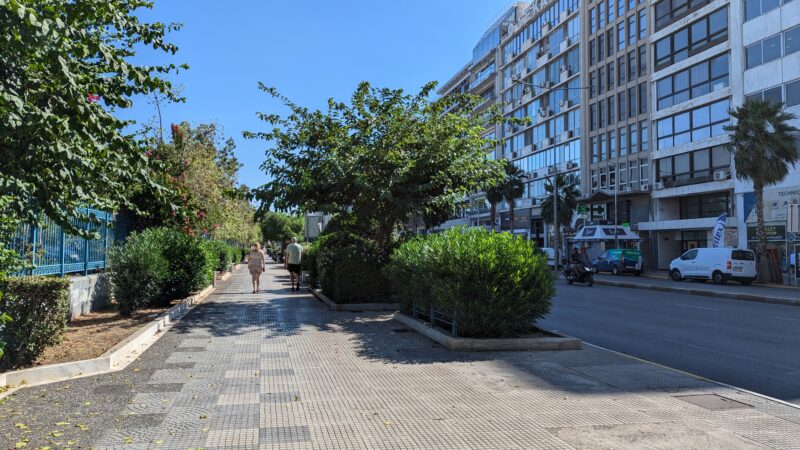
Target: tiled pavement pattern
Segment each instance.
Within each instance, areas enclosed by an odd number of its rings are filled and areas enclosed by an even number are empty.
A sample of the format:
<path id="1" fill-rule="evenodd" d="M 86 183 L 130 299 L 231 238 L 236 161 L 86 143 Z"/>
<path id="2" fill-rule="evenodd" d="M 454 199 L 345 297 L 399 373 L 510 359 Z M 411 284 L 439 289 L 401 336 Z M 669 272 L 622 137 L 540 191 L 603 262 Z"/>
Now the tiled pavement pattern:
<path id="1" fill-rule="evenodd" d="M 21 442 L 32 448 L 44 446 L 125 449 L 168 448 L 369 449 L 700 448 L 800 448 L 800 410 L 593 348 L 568 352 L 452 353 L 403 328 L 384 314 L 332 312 L 305 293 L 291 293 L 282 269 L 272 265 L 266 276 L 267 293 L 249 294 L 249 275 L 241 270 L 217 290 L 210 302 L 193 311 L 125 371 L 20 391 L 0 405 L 0 448 L 10 448 Z M 678 396 L 713 393 L 744 403 L 744 408 L 712 411 L 683 400 Z"/>

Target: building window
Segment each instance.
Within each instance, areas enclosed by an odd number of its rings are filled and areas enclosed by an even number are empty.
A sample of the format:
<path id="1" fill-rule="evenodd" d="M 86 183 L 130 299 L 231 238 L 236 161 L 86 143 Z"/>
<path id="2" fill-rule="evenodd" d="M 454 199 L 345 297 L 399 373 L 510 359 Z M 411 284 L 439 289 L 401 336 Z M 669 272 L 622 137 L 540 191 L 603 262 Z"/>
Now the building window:
<path id="1" fill-rule="evenodd" d="M 632 191 L 640 186 L 638 186 L 639 180 L 639 176 L 638 161 L 634 160 L 629 162 L 629 185 Z"/>
<path id="2" fill-rule="evenodd" d="M 680 220 L 707 218 L 715 218 L 723 214 L 731 214 L 731 201 L 729 192 L 680 197 Z"/>
<path id="3" fill-rule="evenodd" d="M 607 66 L 606 71 L 607 69 L 607 80 L 608 88 L 609 90 L 613 89 L 615 81 L 614 63 L 613 60 Z"/>
<path id="4" fill-rule="evenodd" d="M 621 121 L 625 120 L 626 118 L 626 106 L 625 91 L 623 90 L 617 94 L 618 98 L 617 97 L 617 102 L 619 110 L 619 114 L 618 115 Z"/>
<path id="5" fill-rule="evenodd" d="M 605 101 L 601 99 L 598 103 L 598 127 L 601 128 L 605 127 L 606 122 L 605 121 Z"/>
<path id="6" fill-rule="evenodd" d="M 591 137 L 590 142 L 591 140 L 591 145 L 592 163 L 597 163 L 598 161 L 599 153 L 599 149 L 597 139 L 596 137 Z"/>
<path id="7" fill-rule="evenodd" d="M 709 3 L 712 0 L 661 0 L 655 4 L 655 26 L 657 31 L 679 19 L 686 16 L 691 12 Z"/>
<path id="8" fill-rule="evenodd" d="M 625 0 L 618 0 L 618 17 L 623 17 L 625 13 Z"/>
<path id="9" fill-rule="evenodd" d="M 613 159 L 617 158 L 616 136 L 616 132 L 617 131 L 613 130 L 608 133 L 609 151 L 609 159 Z"/>
<path id="10" fill-rule="evenodd" d="M 590 72 L 589 89 L 589 94 L 590 98 L 594 98 L 596 91 L 596 76 L 593 70 Z"/>
<path id="11" fill-rule="evenodd" d="M 636 55 L 636 51 L 632 51 L 628 53 L 628 66 L 629 80 L 632 81 L 636 78 L 637 74 Z"/>
<path id="12" fill-rule="evenodd" d="M 636 42 L 637 36 L 637 19 L 635 15 L 633 15 L 628 18 L 628 29 L 629 45 L 633 46 Z"/>
<path id="13" fill-rule="evenodd" d="M 766 101 L 764 102 L 783 103 L 783 91 L 782 86 L 775 86 L 746 96 L 746 101 L 755 100 Z"/>
<path id="14" fill-rule="evenodd" d="M 659 110 L 676 105 L 686 101 L 724 88 L 729 86 L 729 54 L 724 54 L 703 62 L 664 78 L 656 82 L 657 109 Z"/>
<path id="15" fill-rule="evenodd" d="M 639 64 L 639 76 L 645 76 L 647 71 L 647 59 L 646 50 L 647 52 L 646 46 L 640 46 L 638 50 Z"/>
<path id="16" fill-rule="evenodd" d="M 641 10 L 638 12 L 639 32 L 639 39 L 642 40 L 647 37 L 647 23 L 646 10 Z"/>
<path id="17" fill-rule="evenodd" d="M 590 118 L 590 131 L 594 131 L 596 128 L 597 121 L 597 117 L 596 104 L 592 104 L 591 103 L 589 112 Z"/>
<path id="18" fill-rule="evenodd" d="M 746 55 L 746 68 L 749 69 L 781 58 L 781 34 L 777 34 L 746 47 L 745 51 Z"/>
<path id="19" fill-rule="evenodd" d="M 728 121 L 729 100 L 725 99 L 714 103 L 680 113 L 657 121 L 658 149 L 661 150 L 694 142 L 725 134 L 723 127 Z"/>
<path id="20" fill-rule="evenodd" d="M 783 4 L 788 3 L 793 0 L 745 0 L 745 20 L 748 21 L 775 9 Z"/>
<path id="21" fill-rule="evenodd" d="M 598 28 L 601 29 L 605 26 L 606 22 L 606 18 L 604 5 L 603 1 L 602 3 L 601 1 L 597 7 L 599 21 Z"/>
<path id="22" fill-rule="evenodd" d="M 604 34 L 601 33 L 598 37 L 597 40 L 597 61 L 600 62 L 604 60 L 605 58 L 605 43 Z"/>
<path id="23" fill-rule="evenodd" d="M 624 21 L 618 24 L 617 29 L 617 34 L 618 48 L 619 50 L 623 50 L 626 46 L 625 23 Z"/>
<path id="24" fill-rule="evenodd" d="M 746 96 L 746 100 L 759 100 L 769 102 L 783 102 L 786 107 L 790 107 L 800 105 L 800 79 L 794 81 L 750 94 Z"/>
<path id="25" fill-rule="evenodd" d="M 627 129 L 625 127 L 618 129 L 619 141 L 619 156 L 622 157 L 627 155 Z"/>
<path id="26" fill-rule="evenodd" d="M 649 180 L 649 163 L 647 159 L 640 159 L 639 165 L 640 167 L 640 185 L 643 187 L 648 184 Z"/>
<path id="27" fill-rule="evenodd" d="M 615 19 L 615 15 L 616 9 L 615 0 L 608 0 L 607 4 L 608 6 L 607 10 L 608 16 L 608 23 L 611 24 Z"/>
<path id="28" fill-rule="evenodd" d="M 598 93 L 602 94 L 605 90 L 605 71 L 603 67 L 600 67 L 597 72 L 598 84 Z"/>
<path id="29" fill-rule="evenodd" d="M 614 32 L 613 28 L 609 30 L 608 30 L 606 34 L 607 52 L 607 57 L 610 57 L 614 55 L 615 51 L 614 36 Z"/>
<path id="30" fill-rule="evenodd" d="M 589 63 L 590 65 L 594 65 L 596 61 L 595 41 L 591 40 L 589 43 Z"/>
<path id="31" fill-rule="evenodd" d="M 619 81 L 618 85 L 621 86 L 625 84 L 626 73 L 625 68 L 625 57 L 623 56 L 619 58 L 618 59 L 618 73 Z"/>
<path id="32" fill-rule="evenodd" d="M 630 149 L 630 153 L 633 154 L 638 152 L 638 136 L 637 129 L 635 124 L 628 126 L 629 137 Z"/>
<path id="33" fill-rule="evenodd" d="M 640 121 L 640 128 L 641 140 L 640 138 L 641 146 L 641 151 L 644 152 L 648 151 L 649 147 L 648 126 L 647 121 Z"/>
<path id="34" fill-rule="evenodd" d="M 608 125 L 612 125 L 614 124 L 616 120 L 615 116 L 616 110 L 615 98 L 613 94 L 607 99 L 608 105 Z"/>
<path id="35" fill-rule="evenodd" d="M 657 181 L 664 183 L 665 187 L 673 187 L 714 181 L 714 172 L 721 171 L 728 171 L 726 176 L 730 177 L 731 154 L 723 145 L 713 147 L 672 156 L 656 160 L 655 164 Z"/>
<path id="36" fill-rule="evenodd" d="M 606 136 L 603 132 L 599 136 L 599 161 L 603 162 L 606 158 L 607 153 L 606 140 Z"/>
<path id="37" fill-rule="evenodd" d="M 723 8 L 699 20 L 656 42 L 655 47 L 655 71 L 683 60 L 710 47 L 726 40 L 728 35 L 727 28 L 728 23 L 727 8 Z"/>
<path id="38" fill-rule="evenodd" d="M 786 106 L 793 106 L 800 105 L 800 80 L 788 83 L 785 86 L 786 95 L 785 96 L 785 102 Z"/>
<path id="39" fill-rule="evenodd" d="M 592 8 L 590 11 L 590 34 L 595 34 L 597 30 L 597 13 L 596 9 Z"/>
<path id="40" fill-rule="evenodd" d="M 639 114 L 646 114 L 648 110 L 647 109 L 647 83 L 643 83 L 639 85 Z"/>
<path id="41" fill-rule="evenodd" d="M 637 114 L 638 107 L 637 98 L 637 87 L 635 86 L 628 89 L 628 106 L 629 118 L 634 118 Z"/>
<path id="42" fill-rule="evenodd" d="M 784 37 L 784 55 L 788 55 L 798 51 L 800 51 L 800 26 L 797 26 L 788 30 L 783 33 Z"/>

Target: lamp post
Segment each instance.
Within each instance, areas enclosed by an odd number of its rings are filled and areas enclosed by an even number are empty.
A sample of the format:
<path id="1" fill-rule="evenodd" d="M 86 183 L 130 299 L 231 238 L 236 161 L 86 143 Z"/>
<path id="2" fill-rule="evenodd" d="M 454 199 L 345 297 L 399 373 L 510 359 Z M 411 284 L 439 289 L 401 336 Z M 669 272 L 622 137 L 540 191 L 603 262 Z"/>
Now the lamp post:
<path id="1" fill-rule="evenodd" d="M 614 195 L 614 221 L 615 243 L 615 248 L 619 248 L 618 237 L 618 196 L 617 198 L 618 190 L 618 180 L 615 176 Z"/>
<path id="2" fill-rule="evenodd" d="M 558 212 L 558 178 L 557 180 L 558 172 L 558 168 L 557 164 L 552 165 L 553 171 L 553 199 L 554 239 L 555 267 L 558 272 L 560 260 L 559 256 L 561 244 L 559 237 Z"/>

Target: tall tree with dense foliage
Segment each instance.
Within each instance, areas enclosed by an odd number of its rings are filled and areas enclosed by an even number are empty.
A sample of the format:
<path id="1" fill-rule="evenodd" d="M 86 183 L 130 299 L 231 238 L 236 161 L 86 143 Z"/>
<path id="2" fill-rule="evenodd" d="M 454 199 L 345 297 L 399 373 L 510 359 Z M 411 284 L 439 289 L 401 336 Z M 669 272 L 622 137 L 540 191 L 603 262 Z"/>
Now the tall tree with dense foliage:
<path id="1" fill-rule="evenodd" d="M 578 203 L 580 192 L 575 182 L 570 182 L 565 174 L 559 172 L 555 178 L 555 185 L 553 179 L 548 179 L 545 186 L 546 197 L 542 200 L 541 211 L 543 221 L 548 224 L 553 225 L 554 221 L 554 197 L 557 197 L 557 219 L 558 223 L 554 228 L 554 248 L 561 248 L 561 240 L 560 227 L 567 226 L 572 222 Z M 554 191 L 557 189 L 558 194 L 554 196 Z"/>
<path id="2" fill-rule="evenodd" d="M 757 251 L 759 255 L 759 281 L 765 282 L 769 281 L 769 272 L 767 264 L 767 240 L 764 217 L 763 193 L 765 188 L 782 182 L 800 158 L 800 130 L 788 123 L 797 118 L 794 114 L 786 112 L 781 103 L 758 101 L 747 101 L 744 105 L 730 111 L 735 123 L 724 127 L 731 135 L 731 141 L 727 147 L 733 156 L 737 178 L 743 181 L 751 181 L 753 185 L 757 223 Z"/>
<path id="3" fill-rule="evenodd" d="M 272 241 L 285 242 L 294 237 L 301 239 L 303 234 L 304 221 L 304 217 L 295 216 L 273 211 L 268 211 L 263 214 L 259 221 L 263 238 L 268 241 Z"/>
<path id="4" fill-rule="evenodd" d="M 492 230 L 499 229 L 497 222 L 497 205 L 503 201 L 504 195 L 502 185 L 497 184 L 495 185 L 490 185 L 484 189 L 486 199 L 490 206 L 490 218 Z"/>
<path id="5" fill-rule="evenodd" d="M 0 194 L 10 197 L 9 211 L 17 217 L 32 221 L 45 214 L 65 228 L 76 233 L 86 233 L 73 227 L 72 218 L 92 219 L 82 215 L 81 208 L 87 205 L 111 211 L 130 202 L 130 185 L 145 183 L 152 195 L 159 195 L 165 189 L 149 177 L 151 164 L 141 143 L 125 131 L 127 123 L 114 115 L 115 110 L 131 107 L 133 96 L 158 92 L 177 101 L 165 76 L 186 66 L 137 64 L 134 60 L 140 50 L 150 48 L 159 53 L 175 54 L 177 47 L 165 41 L 167 34 L 179 28 L 176 24 L 147 23 L 140 20 L 142 10 L 154 6 L 150 0 L 71 1 L 20 0 L 0 0 L 0 154 Z"/>
<path id="6" fill-rule="evenodd" d="M 350 213 L 361 223 L 376 222 L 372 239 L 385 250 L 396 227 L 411 217 L 424 217 L 429 227 L 440 224 L 455 211 L 456 204 L 471 192 L 477 191 L 489 179 L 502 177 L 498 164 L 488 160 L 485 149 L 495 143 L 482 137 L 488 122 L 497 123 L 504 119 L 496 107 L 481 115 L 466 114 L 479 106 L 480 98 L 465 95 L 449 96 L 436 101 L 429 99 L 437 83 L 429 83 L 415 96 L 399 90 L 374 88 L 365 82 L 359 85 L 348 104 L 329 100 L 327 111 L 311 110 L 297 105 L 271 88 L 261 85 L 261 89 L 282 102 L 292 112 L 286 116 L 260 114 L 261 118 L 273 127 L 270 131 L 245 133 L 245 137 L 265 139 L 271 143 L 263 166 L 272 181 L 256 190 L 256 197 L 263 202 L 262 207 L 283 210 L 315 211 L 330 214 Z"/>

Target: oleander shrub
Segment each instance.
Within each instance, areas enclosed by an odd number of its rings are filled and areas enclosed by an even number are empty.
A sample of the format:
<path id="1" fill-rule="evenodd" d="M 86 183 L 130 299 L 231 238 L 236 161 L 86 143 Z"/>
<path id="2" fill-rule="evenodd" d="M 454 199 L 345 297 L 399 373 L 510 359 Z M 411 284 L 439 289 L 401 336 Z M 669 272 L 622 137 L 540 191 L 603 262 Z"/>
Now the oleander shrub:
<path id="1" fill-rule="evenodd" d="M 409 312 L 414 302 L 427 311 L 432 305 L 438 311 L 456 320 L 458 335 L 472 337 L 506 337 L 523 334 L 529 331 L 535 322 L 545 316 L 550 311 L 550 300 L 555 292 L 554 281 L 547 265 L 547 258 L 530 242 L 507 233 L 495 233 L 480 229 L 455 228 L 442 233 L 415 238 L 401 245 L 392 255 L 386 273 L 391 282 L 393 299 L 401 304 L 402 311 Z"/>
<path id="2" fill-rule="evenodd" d="M 215 264 L 213 270 L 220 271 L 227 271 L 230 265 L 235 260 L 234 249 L 225 242 L 212 240 L 210 241 L 205 241 L 204 244 L 207 250 L 214 254 L 216 258 Z"/>
<path id="3" fill-rule="evenodd" d="M 315 243 L 304 245 L 303 255 L 301 260 L 302 270 L 308 272 L 311 286 L 316 287 L 318 279 L 318 263 L 317 254 L 318 256 L 319 239 Z"/>
<path id="4" fill-rule="evenodd" d="M 146 230 L 138 233 L 132 233 L 126 240 L 124 244 L 112 248 L 109 254 L 111 270 L 111 282 L 112 294 L 118 305 L 119 310 L 122 315 L 129 315 L 133 312 L 145 306 L 155 302 L 162 297 L 169 269 L 169 263 L 163 253 L 163 242 L 162 237 L 157 230 Z"/>
<path id="5" fill-rule="evenodd" d="M 375 244 L 371 241 L 354 234 L 343 231 L 323 235 L 318 241 L 315 257 L 318 271 L 317 276 L 323 293 L 337 303 L 391 303 L 389 282 L 383 272 L 384 267 L 388 261 L 387 255 L 382 255 Z"/>
<path id="6" fill-rule="evenodd" d="M 0 362 L 0 367 L 6 369 L 19 367 L 31 364 L 49 347 L 60 343 L 66 328 L 69 305 L 69 279 L 50 277 L 12 277 L 5 280 L 3 288 L 4 294 L 0 302 L 0 309 L 13 319 L 5 324 L 2 330 L 3 340 L 7 343 L 5 350 L 6 356 Z"/>

